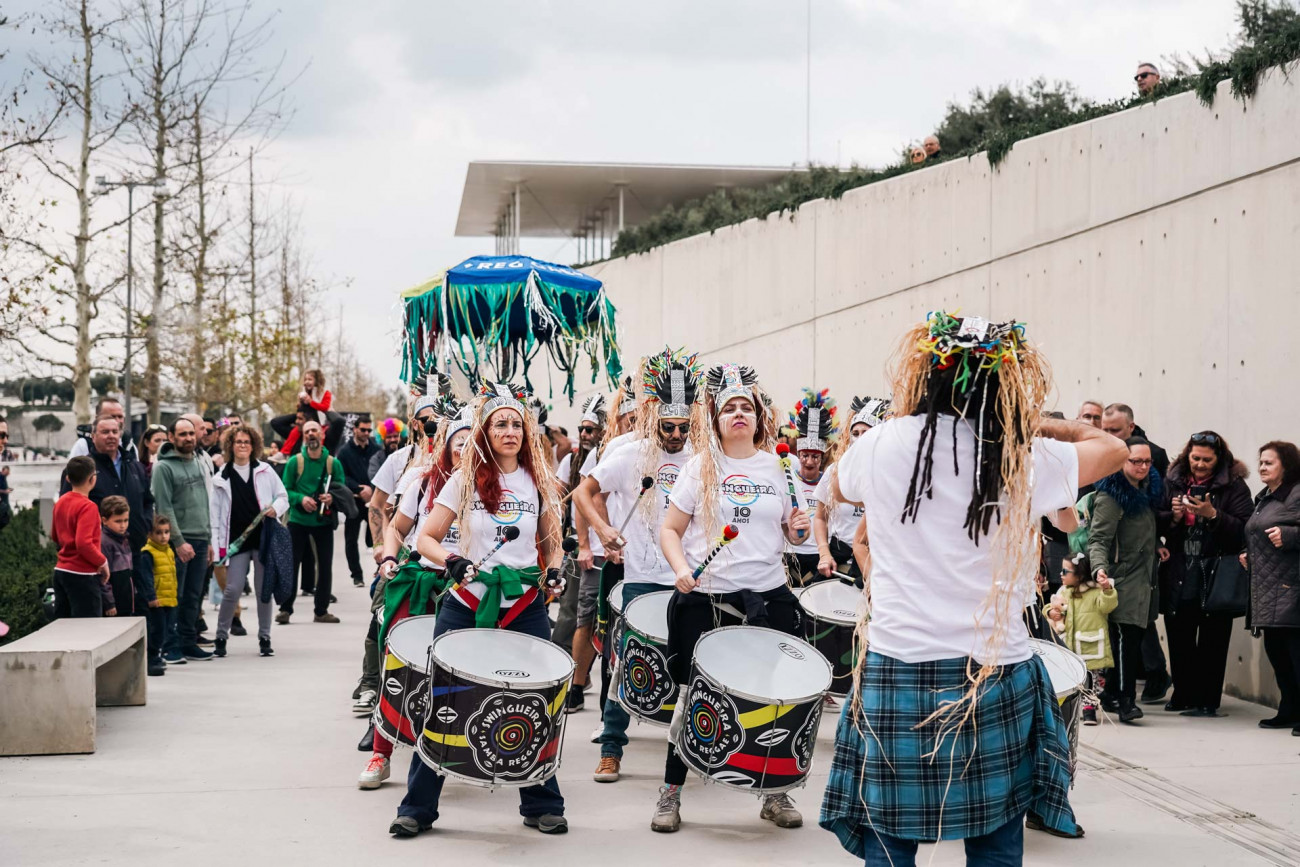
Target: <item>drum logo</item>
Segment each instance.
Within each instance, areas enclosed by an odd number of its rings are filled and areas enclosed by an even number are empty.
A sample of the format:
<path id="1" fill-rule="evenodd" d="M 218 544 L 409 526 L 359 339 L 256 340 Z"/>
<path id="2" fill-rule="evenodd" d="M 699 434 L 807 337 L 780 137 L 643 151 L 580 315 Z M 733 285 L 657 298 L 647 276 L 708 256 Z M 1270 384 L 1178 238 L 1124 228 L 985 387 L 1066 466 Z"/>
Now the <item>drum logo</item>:
<path id="1" fill-rule="evenodd" d="M 465 733 L 473 762 L 487 776 L 509 779 L 525 779 L 537 764 L 539 755 L 549 739 L 553 725 L 548 713 L 548 704 L 544 697 L 535 693 L 519 694 L 502 691 L 488 697 L 467 719 Z"/>
<path id="2" fill-rule="evenodd" d="M 408 719 L 419 727 L 423 727 L 428 717 L 430 697 L 428 690 L 420 690 L 406 700 L 405 714 Z"/>
<path id="3" fill-rule="evenodd" d="M 624 649 L 623 676 L 621 680 L 623 697 L 638 710 L 647 715 L 652 715 L 660 711 L 665 700 L 678 691 L 668 673 L 666 660 L 658 647 L 652 644 L 643 643 L 637 636 L 628 633 Z"/>
<path id="4" fill-rule="evenodd" d="M 388 677 L 385 682 L 385 690 L 390 694 L 396 696 L 401 694 L 404 688 L 401 681 L 394 677 Z"/>
<path id="5" fill-rule="evenodd" d="M 451 706 L 443 706 L 436 712 L 436 716 L 439 721 L 445 724 L 453 723 L 459 716 Z"/>
<path id="6" fill-rule="evenodd" d="M 790 657 L 797 660 L 804 660 L 806 657 L 804 653 L 797 648 L 785 642 L 779 642 L 778 649 L 785 654 Z"/>
<path id="7" fill-rule="evenodd" d="M 696 676 L 692 682 L 688 695 L 686 724 L 683 728 L 681 735 L 683 749 L 705 767 L 714 768 L 722 766 L 743 744 L 743 729 L 738 720 L 738 711 L 732 699 L 724 693 L 714 691 L 702 677 Z"/>
<path id="8" fill-rule="evenodd" d="M 527 678 L 531 677 L 529 672 L 521 670 L 515 670 L 501 669 L 494 672 L 497 675 L 513 679 L 522 678 Z"/>
<path id="9" fill-rule="evenodd" d="M 854 612 L 842 609 L 833 609 L 833 613 L 846 618 L 855 619 L 857 616 L 856 612 Z"/>
<path id="10" fill-rule="evenodd" d="M 806 773 L 810 766 L 822 707 L 822 703 L 819 699 L 813 705 L 803 725 L 797 730 L 791 747 L 793 752 L 797 770 L 801 773 Z"/>

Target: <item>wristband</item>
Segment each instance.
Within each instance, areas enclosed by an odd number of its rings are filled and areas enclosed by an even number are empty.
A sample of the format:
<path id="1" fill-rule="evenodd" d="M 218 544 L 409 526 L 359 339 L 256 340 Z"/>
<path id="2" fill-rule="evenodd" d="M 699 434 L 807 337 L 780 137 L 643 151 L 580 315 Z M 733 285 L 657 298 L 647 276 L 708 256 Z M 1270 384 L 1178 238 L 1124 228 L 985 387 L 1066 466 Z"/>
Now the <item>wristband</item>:
<path id="1" fill-rule="evenodd" d="M 397 557 L 392 555 L 389 555 L 384 557 L 380 560 L 379 565 L 380 566 L 387 562 L 392 562 L 398 565 L 400 562 Z"/>

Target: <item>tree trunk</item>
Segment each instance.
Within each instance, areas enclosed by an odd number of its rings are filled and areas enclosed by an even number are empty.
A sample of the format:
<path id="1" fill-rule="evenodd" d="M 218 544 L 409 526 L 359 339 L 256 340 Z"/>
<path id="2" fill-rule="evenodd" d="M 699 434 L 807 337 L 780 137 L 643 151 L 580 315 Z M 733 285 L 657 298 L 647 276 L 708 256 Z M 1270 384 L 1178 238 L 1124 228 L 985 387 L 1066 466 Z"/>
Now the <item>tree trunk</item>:
<path id="1" fill-rule="evenodd" d="M 73 370 L 74 399 L 73 403 L 75 418 L 78 424 L 90 422 L 90 354 L 92 344 L 90 330 L 94 301 L 87 277 L 87 264 L 90 224 L 89 162 L 91 154 L 91 137 L 94 118 L 93 77 L 94 41 L 87 8 L 89 0 L 82 0 L 79 9 L 79 20 L 84 54 L 82 92 L 79 106 L 82 122 L 77 181 L 78 220 L 73 267 L 75 295 L 76 337 Z"/>
<path id="2" fill-rule="evenodd" d="M 160 422 L 161 389 L 160 384 L 161 356 L 159 341 L 161 319 L 164 307 L 164 293 L 166 282 L 164 254 L 164 198 L 155 196 L 153 204 L 154 215 L 153 262 L 153 291 L 150 320 L 145 334 L 147 357 L 145 381 L 149 423 Z M 166 2 L 159 5 L 157 45 L 153 59 L 153 72 L 151 92 L 154 126 L 153 165 L 156 179 L 165 176 L 167 120 L 164 98 L 165 77 L 163 47 L 166 43 Z"/>
<path id="3" fill-rule="evenodd" d="M 207 409 L 207 402 L 204 388 L 206 364 L 205 330 L 203 320 L 205 300 L 206 259 L 210 241 L 206 218 L 206 194 L 202 129 L 201 107 L 196 97 L 194 117 L 194 152 L 196 161 L 195 187 L 197 195 L 197 245 L 193 270 L 194 293 L 192 319 L 193 323 L 193 342 L 190 362 L 193 387 L 193 402 L 201 413 Z"/>

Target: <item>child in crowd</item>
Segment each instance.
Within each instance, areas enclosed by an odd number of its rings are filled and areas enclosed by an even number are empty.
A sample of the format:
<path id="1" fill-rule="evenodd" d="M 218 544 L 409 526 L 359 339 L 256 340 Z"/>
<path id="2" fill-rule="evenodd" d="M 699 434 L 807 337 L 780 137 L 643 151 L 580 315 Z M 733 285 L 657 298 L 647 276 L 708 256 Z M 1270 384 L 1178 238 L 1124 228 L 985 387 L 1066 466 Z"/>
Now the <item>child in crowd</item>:
<path id="1" fill-rule="evenodd" d="M 165 675 L 166 664 L 185 664 L 185 657 L 177 652 L 175 660 L 163 661 L 162 652 L 166 638 L 176 630 L 178 609 L 176 563 L 170 544 L 171 521 L 164 515 L 156 514 L 149 537 L 143 548 L 138 569 L 140 600 L 146 613 L 148 634 L 148 674 L 154 676 Z"/>
<path id="2" fill-rule="evenodd" d="M 280 451 L 287 456 L 294 454 L 301 440 L 301 423 L 313 419 L 319 421 L 323 428 L 328 429 L 329 423 L 328 413 L 332 405 L 332 393 L 324 388 L 325 380 L 323 372 L 318 369 L 304 371 L 301 388 L 298 398 L 298 410 L 302 415 L 302 420 L 290 431 Z"/>
<path id="3" fill-rule="evenodd" d="M 1063 559 L 1060 573 L 1062 586 L 1045 607 L 1044 614 L 1057 630 L 1067 648 L 1084 659 L 1089 675 L 1086 691 L 1089 696 L 1100 690 L 1096 672 L 1114 666 L 1109 639 L 1108 615 L 1118 605 L 1118 597 L 1111 581 L 1106 578 L 1094 580 L 1087 555 L 1080 553 Z M 1089 700 L 1081 710 L 1084 725 L 1097 725 L 1096 706 Z"/>
<path id="4" fill-rule="evenodd" d="M 95 461 L 85 455 L 70 459 L 64 472 L 71 489 L 57 500 L 54 506 L 51 537 L 58 550 L 53 580 L 56 617 L 101 617 L 104 612 L 104 587 L 109 580 L 109 565 L 101 549 L 101 525 L 99 511 L 88 495 L 96 483 Z"/>
<path id="5" fill-rule="evenodd" d="M 126 534 L 130 515 L 128 500 L 121 496 L 107 496 L 100 502 L 99 509 L 102 526 L 101 549 L 108 562 L 109 582 L 105 586 L 105 616 L 138 616 L 135 606 L 135 590 L 133 584 L 133 559 L 129 541 Z"/>

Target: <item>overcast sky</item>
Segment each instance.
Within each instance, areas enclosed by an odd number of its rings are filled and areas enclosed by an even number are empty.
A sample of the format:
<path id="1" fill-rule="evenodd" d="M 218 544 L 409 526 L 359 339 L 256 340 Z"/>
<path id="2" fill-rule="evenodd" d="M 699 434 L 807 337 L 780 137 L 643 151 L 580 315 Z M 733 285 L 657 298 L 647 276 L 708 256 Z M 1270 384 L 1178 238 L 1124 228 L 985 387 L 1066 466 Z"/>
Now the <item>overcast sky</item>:
<path id="1" fill-rule="evenodd" d="M 388 382 L 396 379 L 397 292 L 470 255 L 492 252 L 492 240 L 452 237 L 467 162 L 474 159 L 661 162 L 787 165 L 805 160 L 806 3 L 801 0 L 669 0 L 635 4 L 612 0 L 421 2 L 412 0 L 280 0 L 273 43 L 265 51 L 287 53 L 290 67 L 310 64 L 292 91 L 297 117 L 267 155 L 301 206 L 306 236 L 322 272 L 353 283 L 334 295 L 363 359 Z M 1226 45 L 1235 29 L 1232 0 L 1091 0 L 1002 0 L 930 2 L 891 0 L 812 0 L 811 146 L 813 162 L 881 165 L 934 128 L 948 100 L 962 100 L 972 87 L 1044 77 L 1073 81 L 1085 97 L 1108 100 L 1130 93 L 1136 62 Z M 573 243 L 541 239 L 524 243 L 524 252 L 567 263 L 576 255 Z"/>

